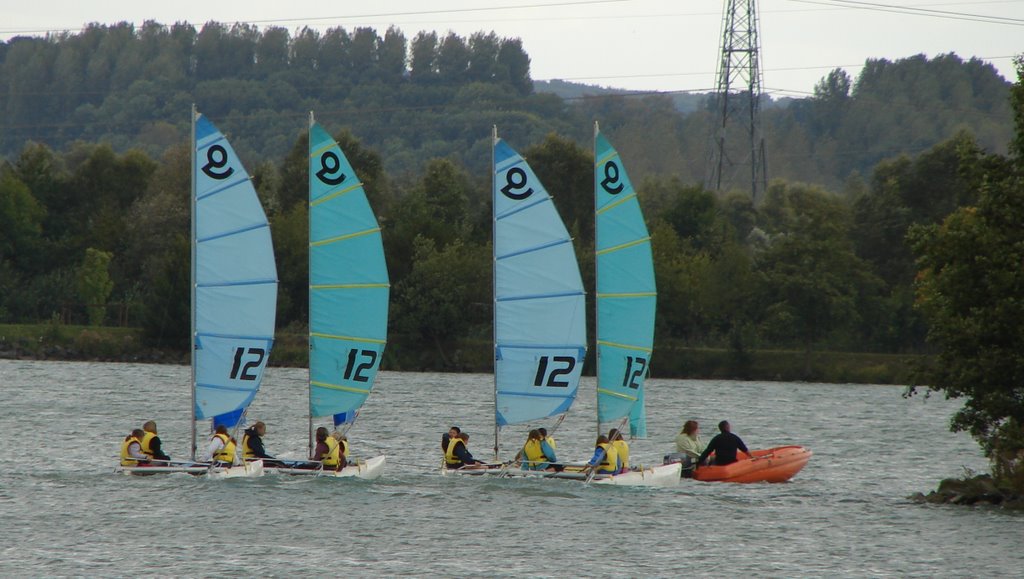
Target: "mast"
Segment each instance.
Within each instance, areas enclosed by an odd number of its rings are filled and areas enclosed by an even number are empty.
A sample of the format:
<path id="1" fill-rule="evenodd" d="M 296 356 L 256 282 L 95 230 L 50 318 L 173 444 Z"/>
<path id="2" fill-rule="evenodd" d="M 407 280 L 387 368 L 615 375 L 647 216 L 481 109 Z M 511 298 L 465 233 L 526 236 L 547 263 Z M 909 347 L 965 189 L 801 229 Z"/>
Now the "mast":
<path id="1" fill-rule="evenodd" d="M 495 414 L 494 429 L 494 450 L 495 462 L 499 462 L 499 429 L 497 417 L 498 409 L 497 393 L 498 389 L 497 376 L 497 302 L 496 298 L 497 264 L 495 256 L 496 248 L 496 201 L 494 195 L 496 188 L 496 180 L 495 173 L 496 169 L 495 152 L 498 137 L 496 125 L 492 125 L 492 187 L 491 191 L 492 195 L 492 300 L 493 304 L 492 319 L 492 339 L 494 346 L 494 410 Z"/>
<path id="2" fill-rule="evenodd" d="M 601 356 L 598 342 L 600 334 L 599 329 L 599 317 L 596 312 L 600 307 L 600 298 L 598 294 L 597 285 L 600 274 L 600 261 L 597 256 L 598 212 L 597 178 L 596 174 L 597 160 L 597 139 L 599 132 L 599 123 L 595 120 L 593 133 L 594 169 L 593 173 L 594 183 L 594 237 L 595 267 L 595 280 L 594 293 L 595 315 L 594 321 L 595 349 L 596 358 L 595 363 L 595 393 L 600 387 L 600 376 Z M 601 436 L 601 429 L 600 412 L 595 412 L 597 436 Z M 599 394 L 595 403 L 600 405 L 600 398 Z"/>
<path id="3" fill-rule="evenodd" d="M 196 125 L 197 111 L 194 102 L 191 108 L 191 175 L 190 218 L 191 222 L 190 247 L 191 254 L 190 265 L 190 352 L 191 359 L 190 376 L 191 403 L 190 407 L 191 439 L 190 456 L 192 461 L 196 460 L 197 441 L 195 408 L 196 408 L 196 262 L 197 255 L 196 239 L 197 233 L 196 212 L 197 206 L 196 197 L 197 185 L 196 164 L 197 160 L 196 141 Z"/>
<path id="4" fill-rule="evenodd" d="M 307 318 L 308 350 L 311 354 L 312 349 L 312 314 L 309 310 L 308 305 L 312 303 L 312 270 L 310 261 L 310 249 L 312 241 L 312 211 L 311 200 L 312 187 L 309 178 L 309 154 L 311 146 L 311 131 L 315 122 L 314 113 L 310 110 L 307 131 L 307 174 L 308 196 L 307 224 L 308 232 L 307 259 Z M 311 366 L 312 355 L 309 355 L 307 363 L 307 367 L 308 426 L 308 457 L 312 457 L 314 448 L 312 399 Z"/>

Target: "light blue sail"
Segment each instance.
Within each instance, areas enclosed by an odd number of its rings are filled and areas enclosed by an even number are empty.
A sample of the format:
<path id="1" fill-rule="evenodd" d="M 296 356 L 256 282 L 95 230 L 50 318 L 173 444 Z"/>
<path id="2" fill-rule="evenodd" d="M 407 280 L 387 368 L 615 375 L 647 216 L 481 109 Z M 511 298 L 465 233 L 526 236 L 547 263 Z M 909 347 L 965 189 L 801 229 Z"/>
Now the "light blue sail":
<path id="1" fill-rule="evenodd" d="M 595 181 L 597 296 L 597 385 L 598 421 L 603 422 L 631 417 L 631 432 L 636 436 L 646 436 L 646 428 L 643 404 L 643 388 L 649 365 L 653 344 L 656 298 L 656 290 L 650 238 L 635 192 L 617 152 L 599 132 L 595 132 Z"/>
<path id="2" fill-rule="evenodd" d="M 572 241 L 550 197 L 524 159 L 500 139 L 495 138 L 493 151 L 494 287 L 496 422 L 498 426 L 520 423 L 565 413 L 576 397 L 586 347 L 585 296 Z"/>
<path id="3" fill-rule="evenodd" d="M 379 368 L 386 341 L 390 287 L 380 228 L 359 180 L 338 144 L 319 124 L 311 123 L 309 134 L 309 264 L 310 416 L 315 417 L 333 416 L 335 425 L 351 422 L 371 391 Z"/>
<path id="4" fill-rule="evenodd" d="M 258 391 L 273 343 L 277 293 L 277 275 L 269 225 L 251 181 L 228 141 L 204 116 L 196 114 L 194 118 L 193 215 L 194 336 L 193 351 L 195 419 L 213 419 L 215 424 L 235 425 Z"/>

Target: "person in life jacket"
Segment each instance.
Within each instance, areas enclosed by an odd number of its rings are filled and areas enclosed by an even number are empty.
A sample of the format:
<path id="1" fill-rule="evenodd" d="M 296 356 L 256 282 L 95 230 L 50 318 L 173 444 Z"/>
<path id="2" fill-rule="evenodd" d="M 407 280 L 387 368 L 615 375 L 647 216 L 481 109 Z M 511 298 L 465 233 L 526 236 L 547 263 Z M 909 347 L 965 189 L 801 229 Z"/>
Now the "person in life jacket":
<path id="1" fill-rule="evenodd" d="M 623 438 L 621 432 L 617 429 L 610 429 L 608 436 L 610 443 L 615 449 L 617 453 L 618 459 L 621 465 L 621 471 L 627 471 L 630 469 L 629 460 L 629 448 L 628 444 Z"/>
<path id="2" fill-rule="evenodd" d="M 262 439 L 266 432 L 266 425 L 261 421 L 256 421 L 253 425 L 245 430 L 243 435 L 241 447 L 243 452 L 243 459 L 248 461 L 259 460 L 263 460 L 264 467 L 281 467 L 286 466 L 282 462 L 277 460 L 266 452 Z"/>
<path id="3" fill-rule="evenodd" d="M 542 440 L 548 444 L 552 450 L 557 450 L 557 445 L 553 436 L 549 436 L 545 428 L 538 428 Z"/>
<path id="4" fill-rule="evenodd" d="M 346 459 L 341 446 L 335 438 L 329 434 L 326 427 L 318 427 L 315 434 L 316 442 L 317 443 L 311 460 L 320 462 L 325 470 L 330 470 L 339 471 L 346 466 Z"/>
<path id="5" fill-rule="evenodd" d="M 545 441 L 538 428 L 530 431 L 526 442 L 521 452 L 522 470 L 532 470 L 555 471 L 556 469 L 552 462 L 558 462 L 553 448 Z"/>
<path id="6" fill-rule="evenodd" d="M 607 436 L 601 434 L 596 441 L 594 454 L 587 464 L 588 468 L 595 469 L 598 474 L 617 474 L 621 467 L 615 447 L 610 442 Z"/>
<path id="7" fill-rule="evenodd" d="M 452 439 L 456 437 L 461 433 L 461 429 L 456 426 L 452 426 L 447 433 L 443 434 L 441 440 L 441 447 L 442 453 L 446 453 L 449 444 Z"/>
<path id="8" fill-rule="evenodd" d="M 141 442 L 142 452 L 151 457 L 157 462 L 164 463 L 170 461 L 170 457 L 162 451 L 162 442 L 158 435 L 156 422 L 151 420 L 144 423 L 143 428 L 144 434 Z"/>
<path id="9" fill-rule="evenodd" d="M 445 452 L 445 464 L 448 469 L 485 469 L 490 467 L 481 461 L 475 459 L 468 450 L 469 435 L 463 432 L 454 437 L 452 437 Z"/>
<path id="10" fill-rule="evenodd" d="M 121 466 L 142 466 L 147 465 L 150 457 L 145 454 L 142 449 L 142 442 L 145 432 L 141 429 L 134 429 L 124 440 L 121 445 L 120 454 L 120 462 Z"/>
<path id="11" fill-rule="evenodd" d="M 220 463 L 233 464 L 236 453 L 236 442 L 228 433 L 226 425 L 218 425 L 214 433 L 211 437 L 207 451 L 203 457 L 206 462 L 214 461 Z"/>
<path id="12" fill-rule="evenodd" d="M 349 463 L 350 450 L 350 446 L 345 435 L 340 431 L 336 430 L 331 433 L 331 437 L 338 443 L 342 457 L 344 458 L 346 463 Z"/>

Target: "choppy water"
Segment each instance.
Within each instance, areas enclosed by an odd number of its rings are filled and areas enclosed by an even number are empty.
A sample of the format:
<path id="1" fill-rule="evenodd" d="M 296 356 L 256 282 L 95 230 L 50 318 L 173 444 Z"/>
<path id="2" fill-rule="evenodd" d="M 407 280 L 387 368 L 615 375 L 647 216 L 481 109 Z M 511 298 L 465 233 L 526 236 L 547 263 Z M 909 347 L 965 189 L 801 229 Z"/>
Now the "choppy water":
<path id="1" fill-rule="evenodd" d="M 939 479 L 986 466 L 977 447 L 967 436 L 950 434 L 945 427 L 956 405 L 938 398 L 903 400 L 900 387 L 713 381 L 650 380 L 647 400 L 650 439 L 632 443 L 634 462 L 660 461 L 685 418 L 697 418 L 708 434 L 725 417 L 752 448 L 798 442 L 816 452 L 809 465 L 790 484 L 734 485 L 685 481 L 676 489 L 636 489 L 590 486 L 564 481 L 451 479 L 437 475 L 439 435 L 452 423 L 473 434 L 469 448 L 485 458 L 492 443 L 492 386 L 490 375 L 384 373 L 350 436 L 355 452 L 388 454 L 388 472 L 377 482 L 278 477 L 213 481 L 184 475 L 133 477 L 112 474 L 120 439 L 145 419 L 157 419 L 165 446 L 173 456 L 184 457 L 188 441 L 188 367 L 153 365 L 0 361 L 0 576 L 15 575 L 328 575 L 768 576 L 1022 576 L 1024 572 L 1024 517 L 996 509 L 917 505 L 905 499 L 911 492 L 932 490 Z M 298 458 L 305 450 L 305 375 L 303 370 L 271 369 L 249 417 L 268 423 L 267 450 Z M 557 434 L 560 458 L 589 458 L 594 430 L 593 381 L 584 380 L 579 401 Z M 510 429 L 502 442 L 508 449 L 520 443 L 525 429 Z"/>

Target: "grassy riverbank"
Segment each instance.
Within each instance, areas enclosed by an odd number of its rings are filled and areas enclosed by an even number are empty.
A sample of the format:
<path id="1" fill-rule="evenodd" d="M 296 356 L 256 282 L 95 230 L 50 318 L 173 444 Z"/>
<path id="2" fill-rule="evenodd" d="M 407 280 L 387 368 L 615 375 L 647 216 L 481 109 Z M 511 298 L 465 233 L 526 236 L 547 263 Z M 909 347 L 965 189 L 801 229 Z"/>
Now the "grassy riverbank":
<path id="1" fill-rule="evenodd" d="M 697 348 L 667 345 L 655 349 L 651 375 L 660 378 L 696 378 L 855 383 L 907 384 L 912 382 L 915 367 L 926 360 L 924 356 L 842 352 L 814 352 L 808 355 L 803 352 L 783 350 L 762 350 L 739 354 L 725 349 Z M 135 328 L 78 326 L 58 324 L 0 325 L 0 358 L 16 358 L 129 362 L 187 363 L 187 352 L 181 351 L 155 350 L 144 345 L 141 330 Z M 453 348 L 426 347 L 418 337 L 391 336 L 382 365 L 387 370 L 421 371 L 490 372 L 492 345 L 481 340 L 466 341 Z M 279 332 L 270 360 L 271 365 L 305 367 L 309 361 L 305 334 Z M 593 373 L 593 361 L 590 355 L 585 371 Z"/>

